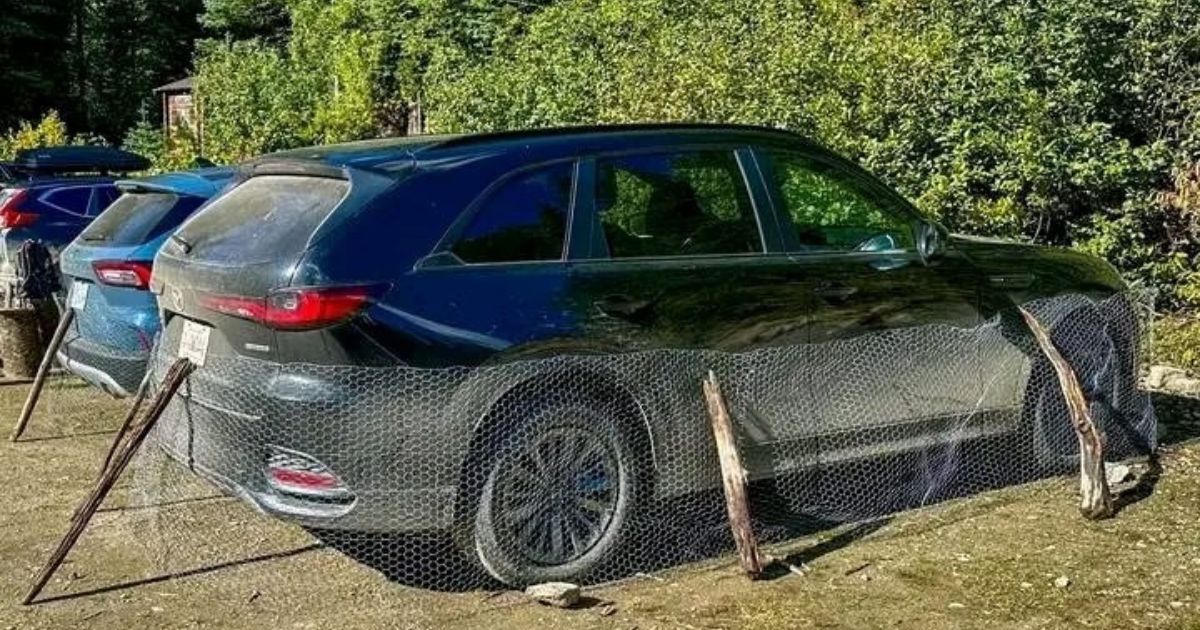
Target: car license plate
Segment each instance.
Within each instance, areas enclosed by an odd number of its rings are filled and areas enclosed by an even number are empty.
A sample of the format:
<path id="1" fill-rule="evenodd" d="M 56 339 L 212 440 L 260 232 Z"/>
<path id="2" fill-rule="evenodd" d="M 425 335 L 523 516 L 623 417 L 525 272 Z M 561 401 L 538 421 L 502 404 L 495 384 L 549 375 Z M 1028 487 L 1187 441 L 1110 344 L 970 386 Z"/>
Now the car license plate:
<path id="1" fill-rule="evenodd" d="M 188 320 L 184 320 L 177 358 L 187 359 L 197 366 L 203 366 L 205 362 L 211 329 L 211 327 Z"/>
<path id="2" fill-rule="evenodd" d="M 89 285 L 90 284 L 78 281 L 73 281 L 68 302 L 69 309 L 81 310 L 86 307 Z"/>

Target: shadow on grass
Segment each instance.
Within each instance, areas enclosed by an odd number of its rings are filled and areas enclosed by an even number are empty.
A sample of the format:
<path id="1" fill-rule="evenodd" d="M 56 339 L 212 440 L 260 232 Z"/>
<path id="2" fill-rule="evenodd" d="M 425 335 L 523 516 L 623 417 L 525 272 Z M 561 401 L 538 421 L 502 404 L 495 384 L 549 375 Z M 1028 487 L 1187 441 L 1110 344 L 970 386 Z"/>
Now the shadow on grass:
<path id="1" fill-rule="evenodd" d="M 75 433 L 44 436 L 22 437 L 14 442 L 19 444 L 66 440 L 85 437 L 108 435 L 116 435 L 117 429 L 103 429 L 101 430 L 92 430 Z"/>
<path id="2" fill-rule="evenodd" d="M 286 551 L 240 559 L 188 570 L 159 575 L 83 591 L 55 595 L 34 600 L 30 605 L 63 601 L 129 589 L 207 574 L 227 569 L 253 564 L 289 558 L 323 549 L 323 544 L 313 544 Z"/>
<path id="3" fill-rule="evenodd" d="M 1151 392 L 1151 398 L 1158 417 L 1159 429 L 1159 443 L 1164 446 L 1168 446 L 1194 440 L 1200 437 L 1200 398 L 1196 398 L 1161 392 Z"/>

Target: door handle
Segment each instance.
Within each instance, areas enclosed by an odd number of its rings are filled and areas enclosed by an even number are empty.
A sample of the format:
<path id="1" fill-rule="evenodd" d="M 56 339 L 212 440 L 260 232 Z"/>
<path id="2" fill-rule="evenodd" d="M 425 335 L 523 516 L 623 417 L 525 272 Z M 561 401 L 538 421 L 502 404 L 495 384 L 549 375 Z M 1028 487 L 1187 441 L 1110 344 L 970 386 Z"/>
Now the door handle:
<path id="1" fill-rule="evenodd" d="M 651 300 L 637 299 L 625 294 L 616 294 L 602 297 L 595 302 L 596 307 L 605 315 L 625 319 L 630 319 L 643 316 L 651 311 L 653 304 Z"/>
<path id="2" fill-rule="evenodd" d="M 815 291 L 816 295 L 824 299 L 831 300 L 845 300 L 853 296 L 858 292 L 858 288 L 853 286 L 841 284 L 825 284 L 817 287 Z"/>

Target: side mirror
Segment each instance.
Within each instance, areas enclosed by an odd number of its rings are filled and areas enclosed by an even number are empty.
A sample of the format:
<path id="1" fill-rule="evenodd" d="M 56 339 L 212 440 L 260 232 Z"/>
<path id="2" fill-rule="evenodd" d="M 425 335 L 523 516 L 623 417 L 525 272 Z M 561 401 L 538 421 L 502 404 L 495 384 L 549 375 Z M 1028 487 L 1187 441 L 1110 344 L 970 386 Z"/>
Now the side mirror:
<path id="1" fill-rule="evenodd" d="M 917 233 L 917 251 L 924 262 L 928 263 L 944 254 L 948 235 L 945 229 L 935 223 L 928 221 L 920 221 Z"/>

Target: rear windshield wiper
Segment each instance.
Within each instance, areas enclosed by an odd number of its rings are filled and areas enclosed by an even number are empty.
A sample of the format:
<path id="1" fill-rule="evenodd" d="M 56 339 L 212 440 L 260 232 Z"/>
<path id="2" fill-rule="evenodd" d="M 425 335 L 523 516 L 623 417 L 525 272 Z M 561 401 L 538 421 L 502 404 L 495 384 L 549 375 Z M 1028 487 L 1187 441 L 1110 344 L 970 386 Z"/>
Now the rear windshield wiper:
<path id="1" fill-rule="evenodd" d="M 173 234 L 170 239 L 178 244 L 179 244 L 185 254 L 190 253 L 191 249 L 193 248 L 193 244 L 189 242 L 177 234 Z"/>
<path id="2" fill-rule="evenodd" d="M 81 238 L 82 241 L 87 242 L 92 242 L 105 241 L 109 240 L 109 236 L 106 234 L 94 234 L 90 235 L 83 235 Z"/>

